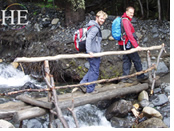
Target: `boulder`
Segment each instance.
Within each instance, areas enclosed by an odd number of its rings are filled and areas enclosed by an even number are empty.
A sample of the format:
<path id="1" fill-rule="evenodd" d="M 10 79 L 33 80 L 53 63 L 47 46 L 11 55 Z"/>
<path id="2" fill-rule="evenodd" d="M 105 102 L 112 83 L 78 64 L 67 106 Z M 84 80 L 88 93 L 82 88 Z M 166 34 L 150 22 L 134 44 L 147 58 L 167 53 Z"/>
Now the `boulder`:
<path id="1" fill-rule="evenodd" d="M 144 90 L 139 94 L 138 99 L 140 101 L 142 101 L 144 99 L 149 100 L 149 98 L 148 93 Z"/>
<path id="2" fill-rule="evenodd" d="M 52 25 L 56 25 L 59 21 L 59 19 L 58 18 L 54 18 L 51 23 Z"/>
<path id="3" fill-rule="evenodd" d="M 140 106 L 143 108 L 150 105 L 150 102 L 148 100 L 144 99 L 140 101 Z"/>
<path id="4" fill-rule="evenodd" d="M 111 41 L 114 41 L 115 39 L 111 36 L 110 35 L 108 39 Z"/>
<path id="5" fill-rule="evenodd" d="M 122 100 L 124 99 L 117 101 L 110 106 L 109 107 L 106 111 L 105 115 L 108 120 L 109 120 L 113 117 L 115 116 L 116 117 L 122 117 L 120 118 L 125 117 L 129 114 L 127 113 L 130 112 L 132 108 L 132 103 L 130 101 Z"/>
<path id="6" fill-rule="evenodd" d="M 164 104 L 168 102 L 169 101 L 168 97 L 164 94 L 162 94 L 158 95 L 153 101 L 152 99 L 152 103 L 156 106 L 159 106 Z"/>
<path id="7" fill-rule="evenodd" d="M 136 118 L 128 117 L 122 118 L 116 117 L 114 117 L 110 120 L 112 127 L 119 128 L 131 128 L 134 123 Z"/>
<path id="8" fill-rule="evenodd" d="M 111 35 L 111 31 L 107 29 L 101 31 L 102 33 L 102 39 L 106 39 Z"/>
<path id="9" fill-rule="evenodd" d="M 155 118 L 151 118 L 149 119 L 144 121 L 139 124 L 138 124 L 137 128 L 168 128 L 161 119 Z"/>
<path id="10" fill-rule="evenodd" d="M 148 117 L 155 117 L 160 119 L 164 118 L 163 117 L 160 112 L 155 109 L 151 107 L 144 107 L 142 112 L 143 112 L 144 115 Z"/>
<path id="11" fill-rule="evenodd" d="M 36 119 L 30 119 L 27 123 L 27 128 L 42 128 L 42 126 L 41 122 Z"/>
<path id="12" fill-rule="evenodd" d="M 13 125 L 9 122 L 4 120 L 0 120 L 0 128 L 15 128 L 14 125 Z"/>

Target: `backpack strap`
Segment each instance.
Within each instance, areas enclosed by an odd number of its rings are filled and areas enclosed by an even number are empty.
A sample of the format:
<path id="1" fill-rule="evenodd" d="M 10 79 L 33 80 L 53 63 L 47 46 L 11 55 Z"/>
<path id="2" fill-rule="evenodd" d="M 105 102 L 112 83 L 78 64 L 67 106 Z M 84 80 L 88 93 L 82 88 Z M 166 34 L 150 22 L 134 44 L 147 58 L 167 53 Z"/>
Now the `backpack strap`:
<path id="1" fill-rule="evenodd" d="M 99 32 L 97 34 L 100 38 L 101 34 L 101 29 L 98 27 L 94 25 L 90 25 L 92 26 L 88 26 L 87 30 L 91 29 L 90 28 L 94 26 L 98 28 L 99 30 Z M 86 35 L 87 35 L 87 34 L 86 33 Z"/>
<path id="2" fill-rule="evenodd" d="M 125 44 L 126 46 L 125 41 L 126 40 L 122 37 L 125 35 L 126 35 L 126 34 L 123 24 L 122 20 L 125 19 L 129 20 L 130 19 L 126 18 L 121 17 L 121 39 L 123 42 L 123 49 L 126 50 Z"/>
<path id="3" fill-rule="evenodd" d="M 129 20 L 130 19 L 126 18 L 121 17 L 121 34 L 122 34 L 121 38 L 123 41 L 123 37 L 122 39 L 123 35 L 127 35 L 126 34 L 123 24 L 122 20 L 125 19 Z"/>

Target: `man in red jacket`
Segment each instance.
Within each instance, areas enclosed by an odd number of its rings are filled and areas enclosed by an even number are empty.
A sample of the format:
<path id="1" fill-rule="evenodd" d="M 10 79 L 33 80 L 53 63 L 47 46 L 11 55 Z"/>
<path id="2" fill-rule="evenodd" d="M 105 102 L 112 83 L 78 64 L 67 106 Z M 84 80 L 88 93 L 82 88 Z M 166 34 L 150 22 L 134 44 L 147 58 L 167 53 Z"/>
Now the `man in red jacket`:
<path id="1" fill-rule="evenodd" d="M 138 37 L 136 36 L 134 28 L 132 24 L 131 23 L 132 19 L 134 15 L 134 8 L 132 7 L 128 7 L 127 6 L 126 11 L 122 16 L 122 24 L 123 28 L 122 29 L 123 36 L 123 40 L 118 41 L 119 46 L 120 44 L 120 49 L 128 50 L 132 48 L 138 48 L 139 51 L 141 51 L 141 47 L 138 44 Z M 137 72 L 142 71 L 142 66 L 140 58 L 137 52 L 135 52 L 135 53 L 123 55 L 123 76 L 129 75 L 132 64 L 133 61 L 135 68 Z M 147 78 L 148 77 L 143 74 L 137 76 L 138 81 L 140 81 L 140 82 L 147 79 Z M 129 79 L 123 79 L 122 82 L 126 82 L 130 83 L 133 81 Z M 123 33 L 124 30 L 125 33 Z"/>

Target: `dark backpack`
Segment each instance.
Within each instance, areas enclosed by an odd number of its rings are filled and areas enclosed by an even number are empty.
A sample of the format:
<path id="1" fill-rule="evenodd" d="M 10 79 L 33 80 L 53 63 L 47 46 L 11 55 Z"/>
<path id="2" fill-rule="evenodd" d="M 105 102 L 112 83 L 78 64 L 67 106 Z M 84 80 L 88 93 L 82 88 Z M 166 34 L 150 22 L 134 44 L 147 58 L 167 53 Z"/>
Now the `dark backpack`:
<path id="1" fill-rule="evenodd" d="M 90 28 L 94 26 L 95 25 L 91 25 L 91 26 L 85 28 L 81 28 L 75 31 L 74 36 L 73 34 L 73 39 L 75 46 L 76 50 L 80 52 L 86 52 L 86 44 L 87 32 Z"/>

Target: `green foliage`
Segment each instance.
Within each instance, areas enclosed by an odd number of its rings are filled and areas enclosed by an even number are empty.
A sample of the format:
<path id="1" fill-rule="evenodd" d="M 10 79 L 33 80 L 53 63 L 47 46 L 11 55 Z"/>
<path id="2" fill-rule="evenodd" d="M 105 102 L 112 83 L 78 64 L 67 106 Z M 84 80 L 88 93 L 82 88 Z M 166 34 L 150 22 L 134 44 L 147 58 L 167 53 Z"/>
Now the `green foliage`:
<path id="1" fill-rule="evenodd" d="M 44 3 L 40 3 L 36 5 L 42 8 L 44 7 L 49 8 L 54 8 L 53 4 L 49 3 L 45 5 Z M 54 7 L 57 8 L 57 6 Z"/>
<path id="2" fill-rule="evenodd" d="M 71 3 L 73 6 L 73 10 L 76 11 L 78 10 L 76 9 L 85 9 L 85 0 L 68 0 L 70 3 L 71 1 Z"/>
<path id="3" fill-rule="evenodd" d="M 42 8 L 44 7 L 47 8 L 59 8 L 55 5 L 54 7 L 53 2 L 53 0 L 48 0 L 47 5 L 46 3 L 46 6 L 44 2 L 37 3 L 36 5 Z"/>

